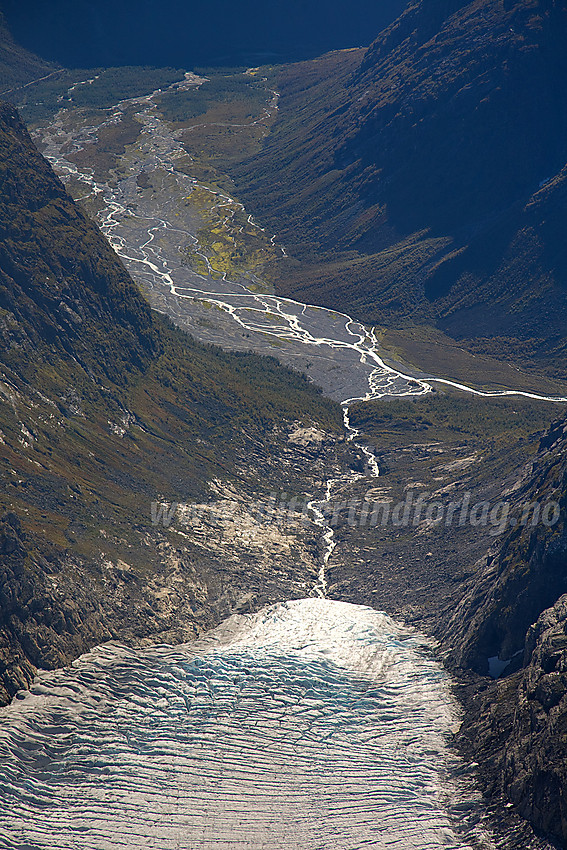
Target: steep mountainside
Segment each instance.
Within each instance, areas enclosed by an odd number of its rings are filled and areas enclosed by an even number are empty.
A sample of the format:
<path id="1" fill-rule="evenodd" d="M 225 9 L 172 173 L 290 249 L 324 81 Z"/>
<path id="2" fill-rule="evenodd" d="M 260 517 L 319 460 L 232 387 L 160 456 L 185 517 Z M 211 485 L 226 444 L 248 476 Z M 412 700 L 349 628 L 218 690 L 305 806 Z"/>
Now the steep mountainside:
<path id="1" fill-rule="evenodd" d="M 564 411 L 555 407 L 555 422 L 533 441 L 532 429 L 543 424 L 547 412 L 516 399 L 487 400 L 432 394 L 424 399 L 373 401 L 353 406 L 349 418 L 374 448 L 382 474 L 370 489 L 364 478 L 339 492 L 343 506 L 354 506 L 350 518 L 345 507 L 335 530 L 336 549 L 328 571 L 329 595 L 346 601 L 383 607 L 390 613 L 436 636 L 447 664 L 455 676 L 464 709 L 464 722 L 456 740 L 469 762 L 476 762 L 479 784 L 499 812 L 517 812 L 547 836 L 567 844 L 567 777 L 565 757 L 567 738 L 567 424 Z M 365 505 L 365 522 L 356 522 L 355 510 Z M 512 847 L 531 846 L 520 835 Z M 474 505 L 467 520 L 458 512 Z M 390 521 L 384 521 L 386 505 L 391 505 Z M 483 510 L 490 511 L 490 520 L 479 520 Z M 529 464 L 517 462 L 531 454 Z"/>
<path id="2" fill-rule="evenodd" d="M 276 83 L 281 90 L 280 114 L 259 156 L 232 169 L 248 203 L 261 210 L 302 264 L 282 270 L 280 288 L 303 299 L 346 308 L 371 322 L 400 317 L 433 321 L 456 338 L 508 338 L 527 356 L 541 357 L 552 370 L 559 357 L 564 364 L 567 288 L 567 258 L 561 227 L 566 218 L 567 104 L 564 95 L 567 78 L 567 7 L 551 0 L 424 2 L 413 5 L 365 51 L 332 54 L 319 60 L 282 69 Z"/>
<path id="3" fill-rule="evenodd" d="M 55 71 L 55 66 L 51 63 L 36 56 L 15 42 L 7 26 L 4 15 L 0 9 L 0 99 L 4 96 L 13 88 L 24 85 L 35 79 L 43 77 Z"/>
<path id="4" fill-rule="evenodd" d="M 508 495 L 520 506 L 557 502 L 559 520 L 550 528 L 540 522 L 515 527 L 481 559 L 443 638 L 454 663 L 486 673 L 488 658 L 499 658 L 506 663 L 503 677 L 488 684 L 486 679 L 477 679 L 474 696 L 466 698 L 468 710 L 459 739 L 464 751 L 480 763 L 479 775 L 486 790 L 492 797 L 513 803 L 519 813 L 547 835 L 567 845 L 567 776 L 565 753 L 567 742 L 567 467 L 567 424 L 563 418 L 542 439 L 538 455 Z"/>
<path id="5" fill-rule="evenodd" d="M 321 427 L 335 433 L 342 431 L 341 411 L 300 376 L 278 366 L 275 361 L 247 355 L 231 355 L 198 344 L 152 313 L 103 236 L 74 203 L 37 150 L 13 109 L 5 105 L 0 108 L 0 470 L 2 481 L 0 548 L 0 703 L 29 682 L 35 666 L 56 667 L 98 642 L 114 637 L 127 640 L 158 634 L 174 639 L 213 624 L 242 604 L 256 607 L 269 600 L 305 596 L 305 587 L 316 580 L 318 534 L 304 523 L 299 530 L 275 528 L 253 517 L 254 503 L 286 488 L 289 495 L 316 492 L 328 469 L 337 469 L 335 440 L 327 441 Z M 302 424 L 317 425 L 311 439 L 289 440 Z M 171 504 L 189 505 L 181 526 Z M 158 503 L 165 501 L 167 521 L 160 519 Z M 233 522 L 239 510 L 243 521 Z"/>

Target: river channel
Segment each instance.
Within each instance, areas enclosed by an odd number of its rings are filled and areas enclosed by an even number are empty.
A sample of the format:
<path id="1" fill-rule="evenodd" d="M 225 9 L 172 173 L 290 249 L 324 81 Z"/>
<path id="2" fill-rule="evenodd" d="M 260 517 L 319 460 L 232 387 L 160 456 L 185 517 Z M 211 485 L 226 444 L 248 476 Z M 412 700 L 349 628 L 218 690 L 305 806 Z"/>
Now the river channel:
<path id="1" fill-rule="evenodd" d="M 310 598 L 275 604 L 253 615 L 235 615 L 194 643 L 133 650 L 115 643 L 98 647 L 62 671 L 40 672 L 32 688 L 0 712 L 0 847 L 22 850 L 45 848 L 183 848 L 187 850 L 346 850 L 515 846 L 493 838 L 473 777 L 474 770 L 456 757 L 449 744 L 460 720 L 448 678 L 430 640 L 373 609 L 325 599 L 325 568 L 334 548 L 332 529 L 326 527 L 322 507 L 332 496 L 332 480 L 322 501 L 310 504 L 326 544 L 317 586 Z M 97 198 L 99 225 L 154 307 L 204 341 L 266 353 L 302 370 L 343 406 L 348 438 L 355 442 L 358 435 L 349 423 L 349 405 L 355 400 L 430 393 L 434 379 L 399 368 L 384 359 L 374 330 L 343 314 L 276 296 L 252 273 L 232 277 L 216 273 L 199 241 L 199 225 L 190 199 L 196 190 L 210 194 L 211 204 L 228 217 L 243 216 L 246 227 L 262 229 L 234 198 L 176 168 L 186 155 L 178 136 L 158 113 L 155 94 L 119 103 L 105 115 L 104 124 L 117 123 L 129 109 L 144 128 L 138 142 L 129 150 L 124 171 L 104 182 L 68 157 L 94 139 L 102 126 L 72 125 L 64 109 L 39 133 L 44 153 L 62 178 L 84 185 L 85 197 Z M 439 377 L 434 380 L 482 395 L 502 396 L 505 391 L 482 392 Z M 188 249 L 201 260 L 201 270 L 183 260 Z M 363 445 L 372 475 L 381 471 Z M 180 87 L 200 84 L 189 74 Z M 267 112 L 278 108 L 275 91 Z M 286 254 L 272 237 L 273 250 Z M 534 839 L 533 848 L 548 846 Z"/>

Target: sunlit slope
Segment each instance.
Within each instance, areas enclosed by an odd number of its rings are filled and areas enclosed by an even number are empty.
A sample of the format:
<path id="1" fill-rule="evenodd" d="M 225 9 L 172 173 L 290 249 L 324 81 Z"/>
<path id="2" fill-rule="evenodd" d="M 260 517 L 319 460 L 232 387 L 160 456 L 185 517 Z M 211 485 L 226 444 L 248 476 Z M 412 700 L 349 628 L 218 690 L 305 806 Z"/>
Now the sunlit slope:
<path id="1" fill-rule="evenodd" d="M 51 667 L 122 628 L 141 635 L 167 626 L 175 611 L 163 615 L 142 599 L 146 588 L 165 580 L 164 554 L 151 524 L 149 504 L 159 496 L 186 502 L 204 498 L 213 477 L 248 497 L 290 480 L 277 466 L 278 448 L 286 442 L 286 422 L 310 422 L 332 430 L 343 427 L 339 406 L 327 401 L 302 377 L 265 358 L 227 354 L 195 342 L 153 314 L 103 236 L 74 203 L 32 143 L 12 107 L 3 106 L 0 113 L 0 329 L 2 344 L 0 363 L 0 448 L 2 484 L 0 544 L 3 589 L 0 601 L 0 700 L 18 689 L 30 674 L 29 662 Z M 123 562 L 110 584 L 104 576 L 105 564 Z M 214 559 L 209 557 L 208 573 L 214 583 Z M 206 555 L 193 556 L 193 570 Z M 191 606 L 180 612 L 192 619 Z"/>

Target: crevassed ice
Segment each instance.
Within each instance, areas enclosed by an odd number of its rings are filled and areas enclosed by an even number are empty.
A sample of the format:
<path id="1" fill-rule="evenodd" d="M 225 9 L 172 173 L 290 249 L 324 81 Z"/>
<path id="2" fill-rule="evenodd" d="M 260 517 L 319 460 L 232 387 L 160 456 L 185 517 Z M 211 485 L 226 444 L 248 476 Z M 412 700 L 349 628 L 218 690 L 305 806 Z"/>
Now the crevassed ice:
<path id="1" fill-rule="evenodd" d="M 234 616 L 198 642 L 175 647 L 162 646 L 136 651 L 112 643 L 95 649 L 65 670 L 40 674 L 29 695 L 0 711 L 0 846 L 14 848 L 158 848 L 304 850 L 367 848 L 447 848 L 469 846 L 453 832 L 447 810 L 453 790 L 445 738 L 456 717 L 445 674 L 431 654 L 426 640 L 370 608 L 314 598 L 273 605 L 252 616 Z"/>

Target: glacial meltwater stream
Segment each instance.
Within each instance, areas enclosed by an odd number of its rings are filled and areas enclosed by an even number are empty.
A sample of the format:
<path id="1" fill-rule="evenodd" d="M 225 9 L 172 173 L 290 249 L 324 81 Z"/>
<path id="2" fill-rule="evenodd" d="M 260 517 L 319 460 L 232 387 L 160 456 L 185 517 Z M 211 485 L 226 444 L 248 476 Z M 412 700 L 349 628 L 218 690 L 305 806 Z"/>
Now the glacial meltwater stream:
<path id="1" fill-rule="evenodd" d="M 148 848 L 195 850 L 322 850 L 495 847 L 469 768 L 450 752 L 449 737 L 459 721 L 448 678 L 426 638 L 372 609 L 325 599 L 325 568 L 334 548 L 332 529 L 326 527 L 321 505 L 332 497 L 333 481 L 310 507 L 327 546 L 313 598 L 276 604 L 253 615 L 236 615 L 194 643 L 133 650 L 113 643 L 95 649 L 64 670 L 40 674 L 31 689 L 0 711 L 0 847 L 12 850 L 92 850 Z M 95 138 L 98 128 L 79 124 L 75 133 L 65 109 L 40 134 L 47 155 L 60 175 L 78 180 L 99 203 L 98 222 L 132 274 L 144 286 L 152 304 L 203 340 L 270 353 L 310 374 L 328 394 L 342 402 L 348 436 L 357 440 L 347 414 L 351 400 L 430 392 L 430 383 L 384 364 L 374 332 L 348 316 L 265 293 L 252 275 L 233 281 L 214 273 L 197 237 L 198 225 L 190 209 L 193 189 L 209 193 L 228 216 L 235 216 L 238 202 L 175 168 L 186 153 L 155 107 L 154 95 L 117 104 L 104 123 L 118 122 L 126 109 L 135 111 L 144 133 L 127 155 L 123 172 L 104 182 L 66 157 Z M 202 275 L 182 261 L 180 249 L 189 244 L 210 271 Z M 151 175 L 162 191 L 143 188 L 142 173 Z M 379 472 L 371 453 L 363 446 L 372 475 Z M 269 109 L 278 108 L 275 92 Z"/>

